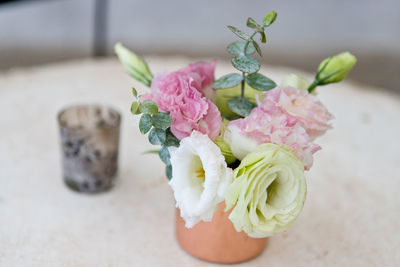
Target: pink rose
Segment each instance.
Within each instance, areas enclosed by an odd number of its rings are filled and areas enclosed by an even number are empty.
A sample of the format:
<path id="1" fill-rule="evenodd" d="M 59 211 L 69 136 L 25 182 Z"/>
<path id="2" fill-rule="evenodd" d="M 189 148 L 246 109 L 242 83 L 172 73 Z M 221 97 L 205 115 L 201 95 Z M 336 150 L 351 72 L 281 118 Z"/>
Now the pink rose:
<path id="1" fill-rule="evenodd" d="M 296 118 L 299 123 L 306 131 L 312 140 L 321 135 L 331 128 L 329 121 L 334 118 L 332 114 L 330 114 L 324 105 L 314 96 L 305 91 L 296 89 L 291 87 L 278 87 L 264 94 L 263 100 L 258 105 L 262 107 L 267 102 L 272 101 L 284 109 L 287 113 Z"/>
<path id="2" fill-rule="evenodd" d="M 173 121 L 171 128 L 172 133 L 180 140 L 189 136 L 195 130 L 208 135 L 213 141 L 217 138 L 221 129 L 222 119 L 219 111 L 213 102 L 205 97 L 203 90 L 203 86 L 213 82 L 214 78 L 210 76 L 215 67 L 215 62 L 208 64 L 202 62 L 190 65 L 184 69 L 167 74 L 161 73 L 155 76 L 151 85 L 151 92 L 145 95 L 141 100 L 153 100 L 158 106 L 161 111 L 169 113 Z"/>
<path id="3" fill-rule="evenodd" d="M 231 147 L 233 152 L 238 151 L 243 155 L 247 154 L 253 150 L 259 145 L 265 143 L 273 143 L 279 145 L 287 145 L 303 163 L 305 168 L 308 169 L 312 166 L 313 160 L 313 155 L 316 151 L 320 150 L 320 146 L 311 142 L 309 137 L 304 128 L 298 122 L 297 118 L 291 115 L 271 101 L 263 100 L 263 107 L 257 107 L 253 109 L 248 117 L 242 119 L 238 119 L 230 122 L 227 127 L 229 132 L 227 142 Z"/>

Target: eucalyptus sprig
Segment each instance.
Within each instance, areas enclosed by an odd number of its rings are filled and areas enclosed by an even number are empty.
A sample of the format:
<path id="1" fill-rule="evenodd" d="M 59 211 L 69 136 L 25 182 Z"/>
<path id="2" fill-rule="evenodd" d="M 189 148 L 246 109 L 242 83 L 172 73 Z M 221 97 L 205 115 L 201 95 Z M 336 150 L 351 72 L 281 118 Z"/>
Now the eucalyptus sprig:
<path id="1" fill-rule="evenodd" d="M 167 113 L 159 111 L 158 105 L 154 102 L 150 100 L 140 101 L 140 96 L 138 96 L 137 91 L 132 87 L 132 92 L 136 100 L 131 104 L 131 112 L 136 115 L 141 115 L 139 122 L 139 129 L 142 134 L 148 134 L 148 139 L 151 144 L 156 145 L 161 145 L 161 148 L 158 152 L 160 158 L 166 165 L 166 175 L 170 180 L 172 176 L 172 167 L 170 161 L 170 155 L 167 147 L 173 146 L 178 147 L 179 145 L 179 141 L 173 134 L 170 129 L 171 124 L 173 123 L 171 116 Z"/>
<path id="2" fill-rule="evenodd" d="M 251 111 L 256 105 L 245 98 L 245 83 L 246 83 L 253 88 L 260 91 L 267 91 L 276 87 L 276 83 L 267 77 L 259 73 L 260 65 L 259 61 L 254 57 L 250 56 L 256 52 L 262 57 L 262 52 L 259 45 L 254 38 L 259 33 L 261 43 L 266 43 L 266 39 L 265 28 L 269 27 L 276 19 L 277 15 L 276 11 L 270 11 L 264 18 L 261 24 L 259 24 L 252 18 L 248 18 L 246 25 L 255 31 L 250 35 L 233 26 L 227 26 L 230 30 L 242 40 L 231 43 L 227 48 L 228 52 L 234 55 L 231 62 L 234 67 L 241 72 L 241 74 L 235 73 L 228 74 L 223 76 L 214 82 L 212 86 L 215 89 L 226 89 L 241 84 L 241 92 L 240 97 L 228 100 L 227 105 L 231 111 L 243 117 L 245 117 L 249 115 Z"/>

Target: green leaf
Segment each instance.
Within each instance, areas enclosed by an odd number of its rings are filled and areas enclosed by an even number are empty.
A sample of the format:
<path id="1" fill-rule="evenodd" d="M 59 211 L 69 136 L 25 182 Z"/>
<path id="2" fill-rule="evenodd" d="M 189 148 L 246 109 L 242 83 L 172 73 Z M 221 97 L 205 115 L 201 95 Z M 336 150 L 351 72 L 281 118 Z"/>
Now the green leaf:
<path id="1" fill-rule="evenodd" d="M 248 73 L 252 73 L 257 72 L 260 68 L 260 64 L 258 60 L 252 57 L 243 55 L 238 55 L 240 56 L 237 56 L 232 59 L 232 63 L 235 68 L 243 72 Z"/>
<path id="2" fill-rule="evenodd" d="M 168 113 L 161 112 L 152 116 L 152 118 L 153 126 L 157 128 L 166 129 L 173 123 L 172 119 Z"/>
<path id="3" fill-rule="evenodd" d="M 262 57 L 262 52 L 259 46 L 256 41 L 253 40 L 252 43 L 256 50 L 258 54 Z"/>
<path id="4" fill-rule="evenodd" d="M 247 26 L 248 27 L 254 29 L 256 29 L 258 31 L 263 31 L 262 27 L 256 22 L 253 18 L 249 17 L 246 24 Z"/>
<path id="5" fill-rule="evenodd" d="M 238 119 L 242 118 L 242 117 L 236 114 L 230 115 L 232 114 L 226 114 L 220 113 L 222 114 L 220 115 L 229 121 Z"/>
<path id="6" fill-rule="evenodd" d="M 230 88 L 240 84 L 243 79 L 243 77 L 241 74 L 235 73 L 231 73 L 233 74 L 228 74 L 223 76 L 214 82 L 212 86 L 213 89 L 221 89 Z"/>
<path id="7" fill-rule="evenodd" d="M 252 73 L 254 74 L 250 74 L 245 77 L 245 80 L 248 85 L 253 88 L 260 91 L 267 91 L 276 87 L 277 86 L 275 82 L 259 73 Z"/>
<path id="8" fill-rule="evenodd" d="M 277 13 L 274 11 L 269 12 L 264 18 L 263 21 L 263 26 L 269 27 L 267 26 L 269 26 L 275 21 L 277 17 Z"/>
<path id="9" fill-rule="evenodd" d="M 140 104 L 136 101 L 134 101 L 133 103 L 132 101 L 131 110 L 132 114 L 140 114 L 140 112 L 139 108 Z"/>
<path id="10" fill-rule="evenodd" d="M 159 154 L 159 150 L 148 150 L 143 152 L 141 153 L 143 154 Z"/>
<path id="11" fill-rule="evenodd" d="M 180 141 L 174 136 L 169 127 L 166 131 L 166 142 L 165 140 L 164 145 L 169 147 L 170 146 L 180 147 L 179 146 Z"/>
<path id="12" fill-rule="evenodd" d="M 260 32 L 261 37 L 261 41 L 262 43 L 266 43 L 266 36 L 264 32 Z"/>
<path id="13" fill-rule="evenodd" d="M 152 126 L 152 120 L 151 116 L 147 114 L 143 114 L 140 119 L 139 124 L 139 129 L 142 134 L 146 134 L 151 128 Z"/>
<path id="14" fill-rule="evenodd" d="M 133 86 L 132 88 L 132 92 L 135 97 L 137 97 L 137 92 L 135 88 Z"/>
<path id="15" fill-rule="evenodd" d="M 161 145 L 165 142 L 166 138 L 166 134 L 165 130 L 158 128 L 152 128 L 148 136 L 149 142 L 154 145 Z"/>
<path id="16" fill-rule="evenodd" d="M 153 101 L 149 100 L 146 100 L 141 103 L 140 104 L 140 110 L 142 113 L 149 114 L 154 114 L 158 113 L 158 106 Z"/>
<path id="17" fill-rule="evenodd" d="M 232 32 L 242 39 L 247 41 L 248 39 L 249 41 L 250 37 L 249 35 L 245 33 L 233 26 L 227 26 Z"/>
<path id="18" fill-rule="evenodd" d="M 235 55 L 243 55 L 244 49 L 246 42 L 244 41 L 238 41 L 231 43 L 227 48 L 228 52 Z M 249 55 L 253 54 L 255 51 L 255 50 L 254 46 L 250 43 L 247 48 L 246 50 L 246 54 Z"/>
<path id="19" fill-rule="evenodd" d="M 235 98 L 237 99 L 232 99 L 227 102 L 227 104 L 231 111 L 243 117 L 245 117 L 249 115 L 252 109 L 256 107 L 256 105 L 245 98 Z"/>
<path id="20" fill-rule="evenodd" d="M 167 147 L 165 146 L 163 146 L 159 152 L 160 159 L 167 165 L 171 165 L 170 158 L 170 154 Z"/>
<path id="21" fill-rule="evenodd" d="M 172 178 L 172 167 L 171 165 L 167 165 L 166 168 L 166 175 L 169 180 L 173 179 Z"/>

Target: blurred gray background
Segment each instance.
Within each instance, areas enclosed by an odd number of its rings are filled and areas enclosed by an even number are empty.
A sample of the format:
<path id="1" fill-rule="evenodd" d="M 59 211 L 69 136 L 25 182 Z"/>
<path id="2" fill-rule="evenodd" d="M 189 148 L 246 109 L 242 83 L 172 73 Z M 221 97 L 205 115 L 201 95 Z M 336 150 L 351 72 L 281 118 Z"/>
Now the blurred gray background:
<path id="1" fill-rule="evenodd" d="M 218 58 L 228 58 L 229 54 L 225 50 L 226 44 L 237 39 L 226 27 L 229 23 L 246 31 L 245 20 L 250 16 L 260 21 L 267 12 L 275 9 L 278 13 L 278 19 L 267 31 L 268 44 L 263 47 L 264 56 L 262 61 L 267 64 L 275 64 L 295 67 L 306 70 L 314 71 L 321 59 L 347 49 L 360 59 L 350 78 L 361 83 L 378 86 L 400 93 L 400 23 L 400 0 L 324 0 L 282 1 L 255 0 L 251 1 L 223 0 L 182 1 L 178 0 L 158 1 L 134 0 L 130 1 L 84 0 L 33 0 L 29 1 L 0 1 L 0 69 L 6 70 L 14 67 L 41 64 L 84 57 L 99 56 L 113 56 L 113 44 L 119 40 L 138 53 L 162 55 L 211 56 Z"/>

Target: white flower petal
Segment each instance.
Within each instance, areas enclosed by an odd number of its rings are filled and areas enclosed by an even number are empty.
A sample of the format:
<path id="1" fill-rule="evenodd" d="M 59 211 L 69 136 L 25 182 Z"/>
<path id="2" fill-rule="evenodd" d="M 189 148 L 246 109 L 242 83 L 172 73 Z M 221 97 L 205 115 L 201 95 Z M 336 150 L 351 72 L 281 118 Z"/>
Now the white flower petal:
<path id="1" fill-rule="evenodd" d="M 211 221 L 218 204 L 224 200 L 225 192 L 232 179 L 232 170 L 227 167 L 225 160 L 219 148 L 210 140 L 208 136 L 195 131 L 190 136 L 181 140 L 179 148 L 175 149 L 170 149 L 172 169 L 172 178 L 169 183 L 174 191 L 174 195 L 182 217 L 186 222 L 186 227 L 191 227 L 200 221 Z M 204 178 L 199 178 L 199 173 L 201 177 L 201 170 L 204 170 Z"/>
<path id="2" fill-rule="evenodd" d="M 249 153 L 255 150 L 258 145 L 257 141 L 256 140 L 252 138 L 242 134 L 240 129 L 237 126 L 233 125 L 228 125 L 224 137 L 225 142 L 229 145 L 232 151 L 232 153 L 237 159 L 241 160 Z"/>

